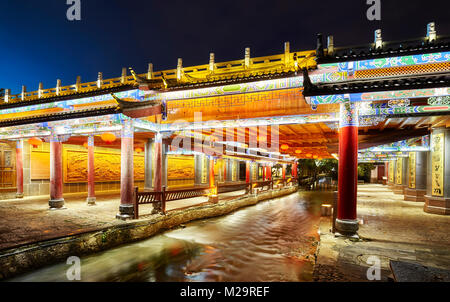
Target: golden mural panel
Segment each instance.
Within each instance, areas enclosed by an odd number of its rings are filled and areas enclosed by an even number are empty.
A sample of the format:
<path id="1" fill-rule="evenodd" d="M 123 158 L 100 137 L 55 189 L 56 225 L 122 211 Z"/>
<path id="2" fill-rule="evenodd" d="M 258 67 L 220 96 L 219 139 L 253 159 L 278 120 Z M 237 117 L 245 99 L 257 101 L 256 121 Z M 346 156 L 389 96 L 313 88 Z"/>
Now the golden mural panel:
<path id="1" fill-rule="evenodd" d="M 444 185 L 443 181 L 444 177 L 443 172 L 444 174 L 444 133 L 437 134 L 433 134 L 432 137 L 432 195 L 437 196 L 444 196 Z"/>
<path id="2" fill-rule="evenodd" d="M 31 161 L 31 169 L 30 176 L 32 180 L 43 179 L 49 179 L 50 177 L 50 153 L 47 151 L 36 151 L 32 150 L 30 159 Z"/>
<path id="3" fill-rule="evenodd" d="M 398 184 L 398 185 L 402 184 L 402 164 L 403 160 L 400 158 L 399 158 L 396 163 L 396 184 Z"/>
<path id="4" fill-rule="evenodd" d="M 116 152 L 112 151 L 98 151 L 94 152 L 95 171 L 94 173 L 96 182 L 120 181 L 120 175 L 121 171 L 120 162 L 121 159 L 120 152 Z M 78 150 L 64 149 L 63 164 L 64 170 L 63 174 L 65 183 L 82 182 L 87 182 L 87 150 Z M 144 156 L 134 154 L 134 180 L 144 180 L 145 172 L 145 163 Z"/>
<path id="5" fill-rule="evenodd" d="M 168 180 L 177 179 L 194 179 L 194 173 L 195 169 L 194 158 L 191 156 L 168 156 Z"/>
<path id="6" fill-rule="evenodd" d="M 409 188 L 414 189 L 415 189 L 416 185 L 416 152 L 410 152 L 409 155 Z"/>

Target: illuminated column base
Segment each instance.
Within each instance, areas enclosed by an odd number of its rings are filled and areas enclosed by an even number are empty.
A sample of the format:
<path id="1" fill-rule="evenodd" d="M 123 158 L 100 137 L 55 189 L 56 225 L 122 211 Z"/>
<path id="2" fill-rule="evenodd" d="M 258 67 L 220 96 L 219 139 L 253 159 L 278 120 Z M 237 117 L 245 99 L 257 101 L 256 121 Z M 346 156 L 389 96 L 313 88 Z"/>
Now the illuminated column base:
<path id="1" fill-rule="evenodd" d="M 432 130 L 431 139 L 431 150 L 430 155 L 428 158 L 427 181 L 427 193 L 424 197 L 425 201 L 424 207 L 424 211 L 431 214 L 450 215 L 450 129 L 444 128 L 437 128 Z"/>

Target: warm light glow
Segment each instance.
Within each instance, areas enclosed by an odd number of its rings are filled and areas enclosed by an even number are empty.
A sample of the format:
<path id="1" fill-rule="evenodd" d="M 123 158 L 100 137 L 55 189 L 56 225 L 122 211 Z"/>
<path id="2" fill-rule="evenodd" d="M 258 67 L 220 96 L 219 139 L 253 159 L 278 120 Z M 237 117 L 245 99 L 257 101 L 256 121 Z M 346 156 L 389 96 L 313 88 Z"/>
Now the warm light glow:
<path id="1" fill-rule="evenodd" d="M 312 154 L 306 154 L 306 157 L 312 157 Z"/>
<path id="2" fill-rule="evenodd" d="M 294 151 L 296 152 L 294 153 L 298 154 L 302 153 L 302 150 L 298 149 Z"/>
<path id="3" fill-rule="evenodd" d="M 286 150 L 290 148 L 289 147 L 287 144 L 282 144 L 281 147 L 282 150 Z"/>
<path id="4" fill-rule="evenodd" d="M 101 139 L 108 144 L 110 144 L 116 140 L 116 137 L 114 133 L 108 132 L 106 132 L 101 135 Z"/>
<path id="5" fill-rule="evenodd" d="M 316 159 L 319 157 L 316 155 L 314 155 L 313 158 Z"/>
<path id="6" fill-rule="evenodd" d="M 42 144 L 42 140 L 40 138 L 36 137 L 33 137 L 28 140 L 29 144 L 33 146 L 33 148 L 36 148 Z"/>
<path id="7" fill-rule="evenodd" d="M 86 142 L 85 142 L 83 144 L 83 148 L 84 146 L 87 150 L 88 147 L 88 143 Z"/>
<path id="8" fill-rule="evenodd" d="M 135 152 L 140 153 L 144 150 L 143 149 L 139 147 L 138 146 L 135 150 Z"/>

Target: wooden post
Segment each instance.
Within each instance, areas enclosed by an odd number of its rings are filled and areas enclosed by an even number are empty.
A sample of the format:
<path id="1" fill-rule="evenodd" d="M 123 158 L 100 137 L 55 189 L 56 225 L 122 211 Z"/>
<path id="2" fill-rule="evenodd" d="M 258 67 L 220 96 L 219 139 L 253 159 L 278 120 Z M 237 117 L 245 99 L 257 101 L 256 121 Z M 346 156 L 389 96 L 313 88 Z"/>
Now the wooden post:
<path id="1" fill-rule="evenodd" d="M 59 79 L 57 79 L 56 88 L 56 95 L 58 96 L 60 95 L 61 85 L 61 80 Z"/>
<path id="2" fill-rule="evenodd" d="M 122 125 L 121 136 L 121 166 L 120 197 L 121 199 L 119 208 L 119 212 L 116 216 L 116 218 L 124 220 L 134 217 L 133 210 L 134 208 L 133 203 L 134 181 L 134 167 L 133 163 L 134 147 L 134 126 L 132 120 L 124 120 Z"/>
<path id="3" fill-rule="evenodd" d="M 23 193 L 23 141 L 19 139 L 16 143 L 16 188 L 17 186 L 16 198 L 23 198 L 24 194 Z"/>
<path id="4" fill-rule="evenodd" d="M 153 64 L 151 63 L 148 64 L 147 78 L 148 80 L 152 79 L 153 73 Z"/>
<path id="5" fill-rule="evenodd" d="M 59 209 L 64 206 L 63 189 L 63 182 L 62 149 L 62 143 L 56 134 L 52 133 L 50 140 L 50 194 L 49 207 L 52 209 Z"/>
<path id="6" fill-rule="evenodd" d="M 94 152 L 94 136 L 89 134 L 88 139 L 88 150 L 87 177 L 88 193 L 87 200 L 86 200 L 88 205 L 95 205 L 96 200 L 95 193 L 95 173 Z"/>
<path id="7" fill-rule="evenodd" d="M 139 217 L 139 213 L 138 206 L 139 208 L 138 201 L 138 186 L 135 186 L 134 194 L 133 198 L 134 212 L 134 219 L 138 219 Z"/>
<path id="8" fill-rule="evenodd" d="M 25 100 L 26 90 L 26 86 L 24 85 L 22 85 L 22 89 L 21 98 L 22 101 Z"/>
<path id="9" fill-rule="evenodd" d="M 126 74 L 127 72 L 126 67 L 124 67 L 122 68 L 121 83 L 125 83 L 126 79 Z"/>
<path id="10" fill-rule="evenodd" d="M 165 216 L 166 212 L 166 187 L 164 186 L 162 186 L 162 191 L 161 196 L 162 194 L 161 202 L 161 206 L 162 212 Z"/>

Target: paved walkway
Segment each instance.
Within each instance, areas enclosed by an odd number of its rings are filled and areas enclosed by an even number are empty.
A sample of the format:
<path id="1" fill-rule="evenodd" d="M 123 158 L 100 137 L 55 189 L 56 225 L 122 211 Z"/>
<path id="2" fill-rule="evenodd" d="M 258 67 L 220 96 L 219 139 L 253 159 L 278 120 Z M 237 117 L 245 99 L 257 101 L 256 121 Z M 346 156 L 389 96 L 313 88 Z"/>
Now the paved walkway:
<path id="1" fill-rule="evenodd" d="M 387 281 L 391 272 L 389 266 L 389 259 L 410 262 L 443 269 L 450 270 L 450 216 L 435 215 L 423 212 L 423 203 L 403 201 L 403 195 L 395 195 L 386 186 L 370 184 L 358 186 L 358 219 L 360 219 L 360 227 L 359 234 L 362 240 L 356 241 L 344 238 L 336 238 L 330 231 L 330 218 L 322 217 L 320 230 L 321 234 L 320 243 L 314 275 L 315 281 L 367 281 L 367 270 L 371 264 L 369 257 L 377 256 L 381 263 L 381 281 Z"/>
<path id="2" fill-rule="evenodd" d="M 49 210 L 48 205 L 48 197 L 27 197 L 22 199 L 0 200 L 0 250 L 31 243 L 60 237 L 82 233 L 120 224 L 125 222 L 114 218 L 119 209 L 120 199 L 119 194 L 97 194 L 96 206 L 87 206 L 85 195 L 78 194 L 69 197 L 65 196 L 65 209 L 59 210 Z M 166 206 L 167 211 L 194 206 L 208 201 L 207 197 L 192 198 L 168 202 Z M 244 194 L 243 190 L 224 193 L 219 193 L 219 200 L 225 200 L 232 199 Z M 139 209 L 140 217 L 149 218 L 152 209 L 152 205 L 140 205 Z"/>

